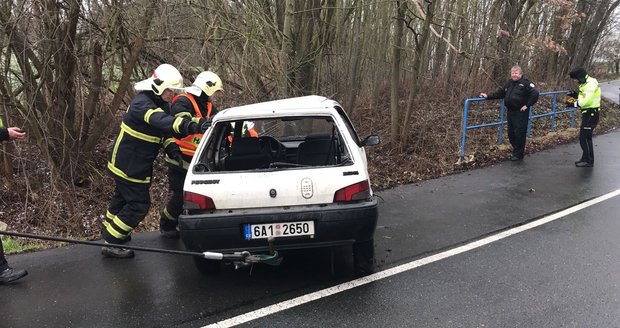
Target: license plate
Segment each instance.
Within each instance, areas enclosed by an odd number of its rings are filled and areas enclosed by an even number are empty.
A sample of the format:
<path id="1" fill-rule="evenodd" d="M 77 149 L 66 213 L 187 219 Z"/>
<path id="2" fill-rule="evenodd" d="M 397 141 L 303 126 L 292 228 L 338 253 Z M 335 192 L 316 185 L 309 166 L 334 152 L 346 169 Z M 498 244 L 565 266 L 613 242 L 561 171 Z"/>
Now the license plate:
<path id="1" fill-rule="evenodd" d="M 299 236 L 314 235 L 314 221 L 301 221 L 299 222 L 276 223 L 262 224 L 248 224 L 244 225 L 244 234 L 246 240 L 259 239 L 264 239 L 272 237 L 276 238 L 281 237 L 288 237 Z"/>

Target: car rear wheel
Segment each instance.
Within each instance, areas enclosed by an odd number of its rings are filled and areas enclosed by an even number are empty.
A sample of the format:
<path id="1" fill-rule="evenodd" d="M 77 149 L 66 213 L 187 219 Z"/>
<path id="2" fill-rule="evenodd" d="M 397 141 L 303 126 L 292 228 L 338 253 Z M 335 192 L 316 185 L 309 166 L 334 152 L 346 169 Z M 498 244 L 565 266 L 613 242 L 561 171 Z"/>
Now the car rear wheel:
<path id="1" fill-rule="evenodd" d="M 371 274 L 374 270 L 374 239 L 369 239 L 371 240 L 361 242 L 357 242 L 353 244 L 353 262 L 355 274 L 360 275 L 364 275 Z"/>
<path id="2" fill-rule="evenodd" d="M 208 275 L 212 275 L 221 273 L 223 266 L 223 261 L 210 260 L 202 258 L 195 256 L 194 261 L 196 268 L 203 274 Z"/>

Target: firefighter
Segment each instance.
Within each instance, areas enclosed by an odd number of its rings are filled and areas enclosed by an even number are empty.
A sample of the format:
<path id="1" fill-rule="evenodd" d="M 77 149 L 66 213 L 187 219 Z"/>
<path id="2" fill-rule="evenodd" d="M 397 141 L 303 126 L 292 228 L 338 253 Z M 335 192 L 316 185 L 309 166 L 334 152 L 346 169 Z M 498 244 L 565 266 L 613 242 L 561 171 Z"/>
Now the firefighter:
<path id="1" fill-rule="evenodd" d="M 601 96 L 601 90 L 598 81 L 594 78 L 588 75 L 583 67 L 577 67 L 569 72 L 569 77 L 579 82 L 578 91 L 571 91 L 568 96 L 576 98 L 576 101 L 570 98 L 567 102 L 567 106 L 577 108 L 581 111 L 582 117 L 579 136 L 580 144 L 582 151 L 581 159 L 575 162 L 576 167 L 594 167 L 594 157 L 592 137 L 593 133 L 593 129 L 597 126 L 599 119 Z"/>
<path id="2" fill-rule="evenodd" d="M 176 68 L 168 64 L 163 64 L 157 67 L 150 78 L 136 83 L 135 88 L 137 92 L 122 120 L 119 134 L 113 146 L 107 168 L 115 181 L 115 190 L 107 210 L 103 227 L 103 237 L 106 243 L 121 244 L 128 242 L 131 238 L 131 232 L 146 215 L 150 207 L 150 197 L 149 193 L 154 161 L 165 140 L 164 136 L 174 134 L 183 135 L 194 134 L 206 129 L 206 125 L 187 118 L 169 116 L 169 104 L 176 92 L 183 90 L 183 78 Z M 134 257 L 133 250 L 111 247 L 102 247 L 102 254 L 108 257 L 125 258 Z M 166 144 L 165 149 L 166 153 L 175 153 L 176 144 Z"/>
<path id="3" fill-rule="evenodd" d="M 22 278 L 28 274 L 26 270 L 20 269 L 14 269 L 9 266 L 5 257 L 2 243 L 0 240 L 0 284 L 4 284 L 12 282 Z M 3 126 L 3 122 L 0 118 L 0 142 L 9 140 L 18 139 L 22 139 L 26 137 L 26 133 L 17 127 L 11 127 L 7 128 Z"/>
<path id="4" fill-rule="evenodd" d="M 488 99 L 504 99 L 504 103 L 508 110 L 507 114 L 508 128 L 508 137 L 513 149 L 510 161 L 519 161 L 523 159 L 525 151 L 527 133 L 527 129 L 529 118 L 530 107 L 536 103 L 539 97 L 539 92 L 534 83 L 524 77 L 521 67 L 516 66 L 511 67 L 511 79 L 507 81 L 503 88 L 496 91 L 488 95 L 485 93 L 480 93 L 480 97 Z"/>
<path id="5" fill-rule="evenodd" d="M 179 238 L 178 223 L 178 217 L 181 213 L 183 208 L 183 185 L 189 164 L 202 137 L 202 133 L 188 135 L 183 138 L 169 138 L 165 143 L 175 143 L 179 148 L 179 153 L 165 156 L 168 167 L 168 177 L 171 196 L 166 206 L 160 213 L 160 231 L 165 238 Z M 200 119 L 209 121 L 218 112 L 211 101 L 214 95 L 223 93 L 222 82 L 218 75 L 210 71 L 204 71 L 197 76 L 192 86 L 186 88 L 186 92 L 176 97 L 171 106 L 171 115 L 178 117 Z"/>

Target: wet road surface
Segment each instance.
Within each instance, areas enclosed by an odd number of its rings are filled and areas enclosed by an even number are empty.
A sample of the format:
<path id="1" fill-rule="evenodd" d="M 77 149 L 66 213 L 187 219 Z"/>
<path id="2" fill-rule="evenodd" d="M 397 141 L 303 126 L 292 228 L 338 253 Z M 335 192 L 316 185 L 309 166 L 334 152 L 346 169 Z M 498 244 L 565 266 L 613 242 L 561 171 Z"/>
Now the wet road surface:
<path id="1" fill-rule="evenodd" d="M 601 82 L 600 85 L 603 98 L 604 97 L 611 101 L 612 101 L 617 104 L 620 104 L 620 80 L 615 81 Z"/>

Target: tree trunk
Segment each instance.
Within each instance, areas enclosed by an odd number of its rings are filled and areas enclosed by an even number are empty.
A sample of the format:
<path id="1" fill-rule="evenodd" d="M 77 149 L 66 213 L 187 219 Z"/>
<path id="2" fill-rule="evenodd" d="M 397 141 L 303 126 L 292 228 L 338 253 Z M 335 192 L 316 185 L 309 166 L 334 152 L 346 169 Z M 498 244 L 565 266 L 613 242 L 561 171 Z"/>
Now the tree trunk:
<path id="1" fill-rule="evenodd" d="M 446 3 L 446 7 L 444 11 L 446 16 L 442 23 L 441 32 L 441 40 L 435 43 L 435 60 L 433 64 L 433 77 L 437 77 L 442 76 L 445 72 L 446 67 L 445 63 L 448 56 L 448 49 L 447 44 L 442 40 L 447 40 L 450 34 L 450 25 L 452 20 L 453 14 L 452 10 L 456 1 L 449 1 Z"/>
<path id="2" fill-rule="evenodd" d="M 318 43 L 315 31 L 315 23 L 320 20 L 321 7 L 320 0 L 310 0 L 306 2 L 305 13 L 299 15 L 300 26 L 299 35 L 296 54 L 298 57 L 296 61 L 298 68 L 296 71 L 296 88 L 301 95 L 309 95 L 313 93 L 313 85 L 316 59 L 319 55 Z"/>
<path id="3" fill-rule="evenodd" d="M 111 123 L 115 113 L 119 108 L 124 97 L 129 88 L 131 76 L 144 45 L 145 39 L 154 17 L 158 9 L 157 4 L 160 2 L 157 0 L 149 0 L 146 6 L 144 16 L 144 21 L 133 44 L 129 57 L 123 67 L 123 73 L 117 90 L 111 102 L 110 109 L 100 120 L 100 124 L 94 126 L 90 135 L 84 147 L 87 149 L 92 149 L 98 141 L 103 132 Z"/>
<path id="4" fill-rule="evenodd" d="M 406 8 L 406 4 L 404 0 L 396 1 L 396 14 L 394 38 L 394 44 L 392 54 L 392 71 L 390 95 L 390 103 L 391 123 L 390 127 L 392 147 L 397 147 L 400 135 L 399 131 L 400 125 L 399 100 L 400 78 L 400 66 L 404 25 L 404 21 Z"/>
<path id="5" fill-rule="evenodd" d="M 412 86 L 410 87 L 408 100 L 406 105 L 406 109 L 402 126 L 400 141 L 401 147 L 406 139 L 406 132 L 409 131 L 407 128 L 413 112 L 412 108 L 415 100 L 418 95 L 420 88 L 420 84 L 425 74 L 424 67 L 427 67 L 427 62 L 425 58 L 429 48 L 430 29 L 434 14 L 434 9 L 437 2 L 436 0 L 425 0 L 426 5 L 426 12 L 422 12 L 422 8 L 418 7 L 420 14 L 424 19 L 424 23 L 422 28 L 421 35 L 419 42 L 416 46 L 415 53 L 415 57 L 413 62 L 412 81 Z"/>
<path id="6" fill-rule="evenodd" d="M 285 5 L 285 11 L 283 25 L 283 29 L 280 53 L 279 55 L 280 59 L 280 65 L 281 73 L 280 71 L 279 91 L 280 97 L 288 97 L 290 94 L 290 86 L 292 79 L 289 77 L 292 71 L 293 49 L 293 30 L 294 0 L 286 0 Z"/>
<path id="7" fill-rule="evenodd" d="M 582 34 L 584 36 L 579 47 L 577 48 L 570 65 L 571 67 L 578 66 L 585 66 L 591 60 L 592 52 L 595 48 L 595 44 L 601 35 L 607 23 L 611 13 L 613 13 L 620 3 L 620 0 L 617 0 L 610 4 L 610 0 L 602 0 L 594 10 L 593 14 L 587 19 L 587 24 L 583 25 L 584 30 Z"/>
<path id="8" fill-rule="evenodd" d="M 464 15 L 465 9 L 468 0 L 456 0 L 457 10 L 456 19 L 455 17 L 454 23 L 451 24 L 452 29 L 450 37 L 450 43 L 454 45 L 459 44 L 460 37 L 464 27 L 465 23 Z M 448 56 L 447 65 L 447 72 L 446 76 L 450 79 L 450 78 L 454 78 L 455 67 L 460 67 L 459 63 L 461 56 L 460 58 L 456 52 L 450 52 Z"/>
<path id="9" fill-rule="evenodd" d="M 497 37 L 497 51 L 499 59 L 494 66 L 492 74 L 494 80 L 498 83 L 506 79 L 506 75 L 510 67 L 515 64 L 513 61 L 513 56 L 511 53 L 512 43 L 517 32 L 516 23 L 525 3 L 528 0 L 506 0 L 504 4 L 504 10 L 502 16 L 502 21 L 500 24 L 500 29 L 499 34 Z"/>

